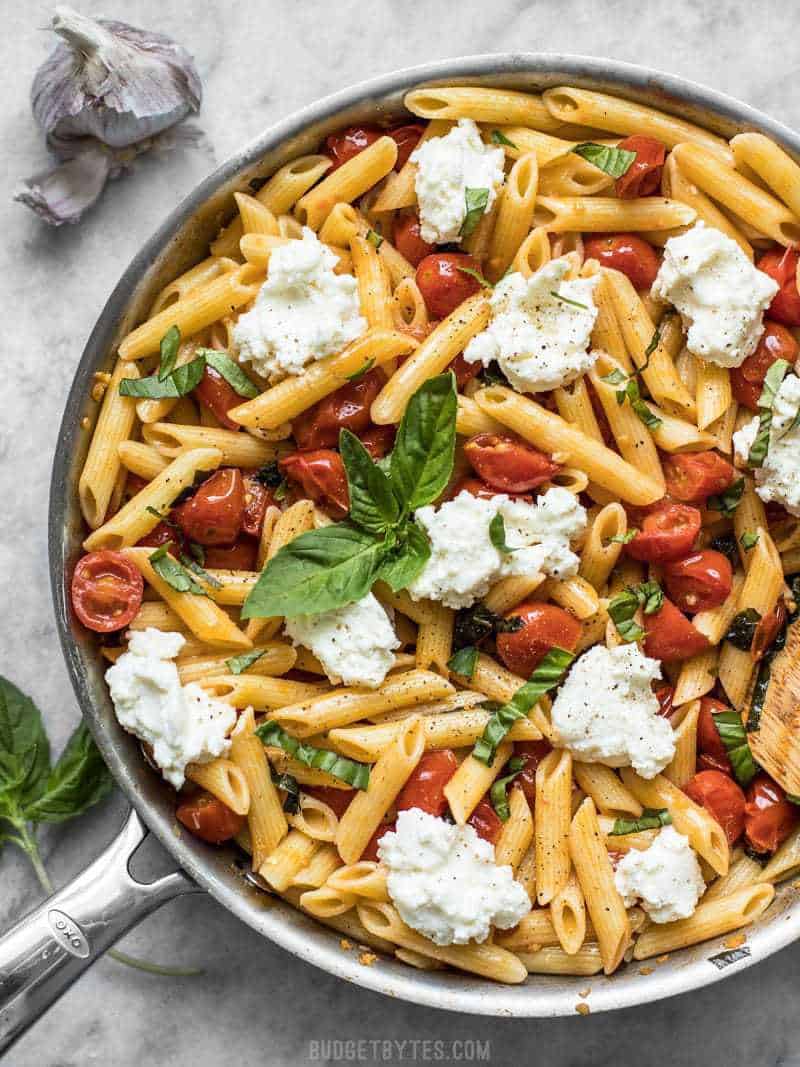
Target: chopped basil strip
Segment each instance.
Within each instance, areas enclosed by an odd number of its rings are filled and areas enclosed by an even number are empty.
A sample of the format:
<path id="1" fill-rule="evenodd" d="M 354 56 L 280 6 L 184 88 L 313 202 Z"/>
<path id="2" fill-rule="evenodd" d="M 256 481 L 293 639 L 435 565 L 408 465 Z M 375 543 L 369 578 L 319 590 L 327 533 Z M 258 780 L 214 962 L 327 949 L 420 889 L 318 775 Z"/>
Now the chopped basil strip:
<path id="1" fill-rule="evenodd" d="M 640 606 L 645 614 L 649 615 L 659 611 L 663 604 L 664 596 L 661 588 L 656 581 L 649 581 L 626 589 L 611 600 L 608 606 L 608 612 L 620 636 L 626 642 L 638 641 L 644 638 L 645 632 L 633 618 Z"/>
<path id="2" fill-rule="evenodd" d="M 447 667 L 455 673 L 471 679 L 474 674 L 478 658 L 479 652 L 478 648 L 474 646 L 467 646 L 454 653 L 447 663 Z"/>
<path id="3" fill-rule="evenodd" d="M 517 720 L 525 718 L 541 697 L 559 684 L 574 658 L 572 653 L 554 646 L 548 652 L 536 668 L 527 682 L 516 691 L 510 701 L 503 705 L 494 713 L 485 727 L 481 738 L 476 742 L 472 754 L 479 761 L 490 766 L 495 757 L 497 748 Z"/>
<path id="4" fill-rule="evenodd" d="M 634 376 L 628 379 L 624 390 L 617 393 L 618 403 L 623 403 L 626 397 L 631 407 L 646 427 L 652 431 L 658 429 L 662 424 L 663 420 L 652 412 L 648 405 L 642 398 L 638 381 Z M 620 392 L 622 392 L 622 400 L 620 400 Z"/>
<path id="5" fill-rule="evenodd" d="M 286 479 L 282 479 L 278 486 L 276 488 L 273 494 L 275 500 L 279 502 L 285 499 L 288 493 L 288 484 Z"/>
<path id="6" fill-rule="evenodd" d="M 384 239 L 381 235 L 371 228 L 367 230 L 366 239 L 378 250 L 381 246 Z"/>
<path id="7" fill-rule="evenodd" d="M 779 435 L 777 439 L 781 440 L 796 429 L 800 423 L 800 405 L 799 405 L 791 422 Z"/>
<path id="8" fill-rule="evenodd" d="M 758 543 L 759 537 L 759 533 L 752 531 L 744 531 L 740 538 L 740 542 L 744 550 L 747 551 L 751 550 Z"/>
<path id="9" fill-rule="evenodd" d="M 712 717 L 733 769 L 734 775 L 738 783 L 743 786 L 747 786 L 759 771 L 752 755 L 740 714 L 734 710 L 722 712 L 713 712 Z"/>
<path id="10" fill-rule="evenodd" d="M 472 277 L 484 288 L 489 289 L 493 288 L 492 284 L 477 270 L 469 267 L 459 266 L 456 269 L 467 275 Z"/>
<path id="11" fill-rule="evenodd" d="M 742 498 L 745 483 L 743 477 L 733 482 L 731 485 L 720 494 L 716 494 L 708 497 L 707 502 L 708 509 L 720 512 L 726 516 L 731 516 L 736 510 Z"/>
<path id="12" fill-rule="evenodd" d="M 271 779 L 274 785 L 279 789 L 283 790 L 286 794 L 283 804 L 283 810 L 289 814 L 296 814 L 300 809 L 300 790 L 298 781 L 295 777 L 287 773 L 280 773 L 270 766 Z"/>
<path id="13" fill-rule="evenodd" d="M 743 651 L 750 651 L 756 627 L 761 619 L 761 614 L 755 609 L 751 607 L 740 612 L 735 615 L 725 636 L 725 640 L 729 641 L 735 647 Z"/>
<path id="14" fill-rule="evenodd" d="M 179 557 L 182 565 L 207 582 L 213 588 L 218 589 L 222 588 L 222 583 L 207 572 L 203 567 L 201 562 L 185 553 L 181 553 Z M 202 546 L 194 545 L 190 545 L 190 551 L 194 552 Z"/>
<path id="15" fill-rule="evenodd" d="M 745 728 L 748 733 L 757 731 L 760 727 L 760 721 L 771 675 L 772 664 L 777 654 L 785 648 L 789 627 L 796 622 L 800 614 L 800 576 L 795 575 L 788 579 L 790 590 L 790 597 L 786 603 L 793 604 L 782 628 L 758 665 L 756 677 L 751 697 L 749 710 Z"/>
<path id="16" fill-rule="evenodd" d="M 119 392 L 121 396 L 150 399 L 180 398 L 190 393 L 200 382 L 206 365 L 205 358 L 201 356 L 188 363 L 176 368 L 161 381 L 158 374 L 139 379 L 122 379 L 119 384 Z"/>
<path id="17" fill-rule="evenodd" d="M 624 545 L 630 543 L 639 531 L 636 527 L 632 527 L 623 534 L 615 535 L 611 537 L 604 539 L 604 545 L 615 543 L 619 543 Z"/>
<path id="18" fill-rule="evenodd" d="M 259 726 L 255 731 L 264 744 L 279 747 L 293 758 L 305 766 L 323 771 L 359 790 L 365 790 L 369 787 L 370 773 L 370 765 L 345 758 L 330 750 L 323 749 L 300 741 L 287 733 L 274 721 L 267 721 Z"/>
<path id="19" fill-rule="evenodd" d="M 785 796 L 788 801 L 793 804 L 800 806 L 800 796 L 793 794 L 786 793 Z"/>
<path id="20" fill-rule="evenodd" d="M 491 134 L 491 139 L 494 144 L 510 147 L 513 149 L 518 150 L 518 146 L 512 141 L 499 129 L 494 129 Z"/>
<path id="21" fill-rule="evenodd" d="M 255 649 L 226 660 L 226 664 L 232 674 L 238 675 L 244 672 L 256 662 L 265 654 L 264 650 Z"/>
<path id="22" fill-rule="evenodd" d="M 586 142 L 573 147 L 572 152 L 580 156 L 616 180 L 625 175 L 636 158 L 636 153 L 628 150 L 612 146 L 603 145 L 592 142 Z"/>
<path id="23" fill-rule="evenodd" d="M 473 233 L 485 211 L 489 200 L 490 190 L 486 188 L 467 188 L 465 190 L 465 206 L 466 210 L 460 233 L 460 238 L 467 238 Z"/>
<path id="24" fill-rule="evenodd" d="M 601 376 L 601 381 L 611 385 L 618 385 L 627 382 L 628 377 L 623 371 L 618 368 L 614 368 L 609 374 Z M 624 402 L 625 397 L 624 392 L 621 400 L 618 392 L 617 397 L 618 404 Z"/>
<path id="25" fill-rule="evenodd" d="M 160 362 L 158 372 L 159 381 L 164 381 L 174 370 L 180 345 L 181 335 L 178 327 L 174 325 L 169 328 L 160 341 Z"/>
<path id="26" fill-rule="evenodd" d="M 345 376 L 347 381 L 354 382 L 359 380 L 367 374 L 371 370 L 375 363 L 374 357 L 370 357 L 358 370 L 349 375 Z"/>
<path id="27" fill-rule="evenodd" d="M 259 395 L 259 390 L 242 369 L 227 353 L 213 349 L 201 348 L 198 353 L 205 358 L 207 364 L 217 371 L 238 395 L 246 398 L 253 399 Z"/>
<path id="28" fill-rule="evenodd" d="M 575 307 L 582 310 L 589 310 L 588 306 L 580 302 L 564 296 L 556 291 L 550 291 L 550 295 L 561 302 Z"/>
<path id="29" fill-rule="evenodd" d="M 646 358 L 646 362 L 639 372 L 640 372 L 646 369 L 649 363 L 650 358 L 657 348 L 660 342 L 660 328 L 656 327 L 649 343 L 645 350 L 644 354 Z"/>
<path id="30" fill-rule="evenodd" d="M 667 809 L 649 809 L 645 808 L 641 816 L 637 818 L 628 819 L 624 818 L 617 818 L 608 836 L 619 836 L 662 827 L 671 824 L 672 818 Z"/>
<path id="31" fill-rule="evenodd" d="M 511 757 L 506 766 L 509 773 L 493 782 L 490 791 L 490 798 L 493 809 L 502 822 L 507 822 L 510 817 L 510 810 L 508 800 L 508 786 L 524 768 L 526 762 L 520 757 Z"/>
<path id="32" fill-rule="evenodd" d="M 492 545 L 500 552 L 504 554 L 510 554 L 516 550 L 509 546 L 506 541 L 504 516 L 498 512 L 491 520 L 489 526 L 489 534 Z"/>
<path id="33" fill-rule="evenodd" d="M 497 361 L 493 361 L 481 372 L 480 377 L 484 384 L 489 385 L 500 385 L 506 387 L 510 387 L 510 383 L 507 377 L 501 370 Z"/>
<path id="34" fill-rule="evenodd" d="M 456 649 L 460 649 L 470 645 L 479 645 L 482 641 L 490 636 L 500 633 L 511 633 L 516 632 L 523 627 L 522 619 L 518 616 L 504 618 L 492 612 L 483 604 L 479 602 L 471 607 L 461 610 L 457 613 L 455 621 L 453 642 Z"/>
<path id="35" fill-rule="evenodd" d="M 169 552 L 172 542 L 168 542 L 155 550 L 148 558 L 155 572 L 172 588 L 178 592 L 190 592 L 195 595 L 208 596 L 207 592 L 193 579 L 191 575 Z"/>
<path id="36" fill-rule="evenodd" d="M 768 370 L 765 377 L 762 392 L 758 400 L 759 416 L 759 423 L 756 437 L 750 449 L 747 460 L 748 466 L 752 468 L 761 468 L 768 452 L 773 413 L 772 410 L 777 393 L 790 365 L 786 360 L 778 359 Z"/>

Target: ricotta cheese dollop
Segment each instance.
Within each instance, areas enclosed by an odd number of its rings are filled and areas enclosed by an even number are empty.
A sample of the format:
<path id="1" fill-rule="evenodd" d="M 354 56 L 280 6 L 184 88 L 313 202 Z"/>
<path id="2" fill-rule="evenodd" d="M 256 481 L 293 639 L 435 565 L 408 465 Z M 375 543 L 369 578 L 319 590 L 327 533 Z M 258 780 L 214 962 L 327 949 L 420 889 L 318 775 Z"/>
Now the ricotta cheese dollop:
<path id="1" fill-rule="evenodd" d="M 568 577 L 577 573 L 579 561 L 569 544 L 585 530 L 586 512 L 575 495 L 559 486 L 543 493 L 534 504 L 511 499 L 503 493 L 483 500 L 465 490 L 438 507 L 431 505 L 416 510 L 416 520 L 428 536 L 432 553 L 424 568 L 408 589 L 413 599 L 434 599 L 454 609 L 468 607 L 487 593 L 491 585 L 504 576 L 541 573 L 557 577 Z M 489 525 L 498 513 L 504 518 L 506 544 L 515 551 L 502 554 L 491 542 Z"/>
<path id="2" fill-rule="evenodd" d="M 773 403 L 768 451 L 761 467 L 755 468 L 754 473 L 757 495 L 765 502 L 779 502 L 791 515 L 800 516 L 800 425 L 792 426 L 800 406 L 800 378 L 794 375 L 787 375 L 779 387 Z M 737 460 L 742 466 L 746 465 L 748 455 L 757 435 L 760 418 L 756 417 L 732 435 Z"/>
<path id="3" fill-rule="evenodd" d="M 410 161 L 416 164 L 415 188 L 419 207 L 420 229 L 423 240 L 430 243 L 458 242 L 467 211 L 466 190 L 488 189 L 488 197 L 484 213 L 491 210 L 504 179 L 505 150 L 484 144 L 476 123 L 470 119 L 461 119 L 445 136 L 426 140 L 410 155 Z"/>
<path id="4" fill-rule="evenodd" d="M 301 237 L 275 249 L 270 258 L 267 279 L 259 291 L 252 309 L 240 316 L 233 330 L 233 337 L 240 361 L 249 362 L 258 374 L 271 380 L 299 374 L 308 363 L 337 353 L 366 330 L 368 324 L 361 315 L 356 279 L 348 274 L 334 274 L 337 257 L 306 226 Z"/>
<path id="5" fill-rule="evenodd" d="M 470 363 L 480 362 L 486 367 L 496 360 L 508 380 L 518 391 L 532 393 L 547 391 L 568 383 L 591 368 L 596 359 L 596 353 L 589 351 L 590 336 L 597 316 L 593 295 L 598 279 L 594 277 L 563 281 L 570 263 L 563 257 L 546 264 L 527 279 L 520 273 L 510 273 L 495 286 L 490 299 L 491 319 L 488 327 L 469 342 L 464 352 L 464 359 Z"/>
<path id="6" fill-rule="evenodd" d="M 652 297 L 673 304 L 680 314 L 687 332 L 687 348 L 692 354 L 725 367 L 739 367 L 754 350 L 763 331 L 763 314 L 778 289 L 774 280 L 753 265 L 735 241 L 719 231 L 698 222 L 691 230 L 666 242 L 662 263 L 651 289 Z"/>
<path id="7" fill-rule="evenodd" d="M 173 661 L 186 642 L 181 634 L 149 628 L 131 632 L 127 651 L 105 673 L 118 721 L 123 727 L 151 746 L 154 759 L 165 779 L 178 789 L 184 784 L 186 766 L 190 763 L 204 763 L 227 753 L 230 746 L 228 735 L 236 721 L 236 711 L 230 704 L 210 696 L 196 682 L 181 686 L 177 668 Z"/>
<path id="8" fill-rule="evenodd" d="M 505 930 L 515 925 L 530 910 L 531 902 L 522 886 L 513 879 L 512 867 L 495 865 L 493 845 L 480 838 L 472 826 L 458 826 L 415 808 L 399 812 L 395 831 L 383 834 L 378 849 L 379 860 L 388 868 L 387 886 L 389 894 L 404 922 L 439 945 L 464 944 L 471 940 L 485 942 L 493 925 Z"/>
<path id="9" fill-rule="evenodd" d="M 379 687 L 394 662 L 393 650 L 400 646 L 391 621 L 384 608 L 373 594 L 369 593 L 359 601 L 331 611 L 285 619 L 285 631 L 295 644 L 303 645 L 314 653 L 320 661 L 330 681 L 335 684 Z"/>
<path id="10" fill-rule="evenodd" d="M 568 748 L 579 761 L 598 762 L 614 767 L 631 766 L 644 778 L 653 779 L 671 760 L 675 751 L 674 733 L 668 720 L 659 716 L 659 703 L 651 688 L 651 682 L 661 677 L 659 661 L 643 655 L 636 644 L 630 643 L 611 648 L 600 645 L 592 647 L 576 660 L 553 702 L 551 719 L 562 746 Z"/>
<path id="11" fill-rule="evenodd" d="M 654 923 L 666 923 L 690 917 L 706 888 L 698 860 L 686 837 L 680 834 L 670 825 L 660 830 L 652 845 L 645 850 L 631 849 L 618 863 L 615 873 L 615 884 L 627 908 L 639 903 Z"/>

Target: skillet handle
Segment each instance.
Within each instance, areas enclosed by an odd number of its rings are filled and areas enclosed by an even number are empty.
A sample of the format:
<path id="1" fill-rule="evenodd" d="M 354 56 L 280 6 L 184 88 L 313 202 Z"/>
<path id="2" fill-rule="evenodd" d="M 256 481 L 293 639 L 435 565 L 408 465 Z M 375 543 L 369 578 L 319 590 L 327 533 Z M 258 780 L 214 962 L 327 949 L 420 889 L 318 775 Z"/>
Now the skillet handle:
<path id="1" fill-rule="evenodd" d="M 89 966 L 130 929 L 163 904 L 180 894 L 201 891 L 184 872 L 176 871 L 150 884 L 137 882 L 128 871 L 129 860 L 148 833 L 136 812 L 132 810 L 123 829 L 102 855 L 72 881 L 20 921 L 0 939 L 0 1054 L 12 1044 Z"/>

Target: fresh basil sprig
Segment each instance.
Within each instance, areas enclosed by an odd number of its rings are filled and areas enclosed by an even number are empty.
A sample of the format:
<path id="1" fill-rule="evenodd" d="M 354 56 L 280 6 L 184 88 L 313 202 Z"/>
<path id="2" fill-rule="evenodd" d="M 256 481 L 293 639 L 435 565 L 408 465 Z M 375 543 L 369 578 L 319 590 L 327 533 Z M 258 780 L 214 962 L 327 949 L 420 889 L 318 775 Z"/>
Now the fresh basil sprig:
<path id="1" fill-rule="evenodd" d="M 664 593 L 656 581 L 648 581 L 625 589 L 611 600 L 608 606 L 608 613 L 614 623 L 618 633 L 625 643 L 644 639 L 645 632 L 633 618 L 640 607 L 646 615 L 656 613 L 663 606 Z"/>
<path id="2" fill-rule="evenodd" d="M 473 678 L 479 654 L 479 649 L 473 645 L 468 645 L 455 652 L 447 662 L 448 669 L 457 674 L 469 679 Z"/>
<path id="3" fill-rule="evenodd" d="M 346 758 L 330 750 L 323 749 L 300 741 L 287 733 L 275 721 L 268 721 L 258 726 L 255 732 L 264 744 L 279 747 L 295 759 L 307 767 L 322 770 L 360 790 L 367 790 L 370 778 L 370 765 Z"/>
<path id="4" fill-rule="evenodd" d="M 672 817 L 667 809 L 649 809 L 645 808 L 641 816 L 637 818 L 628 819 L 624 818 L 617 818 L 608 836 L 619 836 L 651 829 L 656 829 L 672 823 Z"/>
<path id="5" fill-rule="evenodd" d="M 752 468 L 760 468 L 763 464 L 768 452 L 769 447 L 774 403 L 784 377 L 791 366 L 785 359 L 778 359 L 770 367 L 765 376 L 762 392 L 758 400 L 759 416 L 759 423 L 757 433 L 749 452 L 747 460 L 748 466 Z"/>
<path id="6" fill-rule="evenodd" d="M 511 772 L 496 780 L 492 785 L 490 791 L 490 801 L 495 812 L 501 821 L 506 822 L 510 817 L 510 811 L 508 797 L 508 786 L 524 768 L 526 762 L 520 757 L 513 757 L 507 762 L 506 769 Z"/>
<path id="7" fill-rule="evenodd" d="M 460 238 L 467 238 L 473 233 L 485 211 L 489 200 L 490 188 L 474 188 L 466 187 L 465 192 L 465 215 L 460 232 Z"/>
<path id="8" fill-rule="evenodd" d="M 625 175 L 637 157 L 635 152 L 613 146 L 608 146 L 592 142 L 586 142 L 573 147 L 572 152 L 580 156 L 616 180 Z"/>
<path id="9" fill-rule="evenodd" d="M 758 768 L 754 760 L 747 738 L 744 725 L 738 712 L 733 710 L 721 712 L 713 712 L 712 717 L 717 730 L 731 763 L 735 778 L 740 785 L 747 786 L 758 773 Z"/>

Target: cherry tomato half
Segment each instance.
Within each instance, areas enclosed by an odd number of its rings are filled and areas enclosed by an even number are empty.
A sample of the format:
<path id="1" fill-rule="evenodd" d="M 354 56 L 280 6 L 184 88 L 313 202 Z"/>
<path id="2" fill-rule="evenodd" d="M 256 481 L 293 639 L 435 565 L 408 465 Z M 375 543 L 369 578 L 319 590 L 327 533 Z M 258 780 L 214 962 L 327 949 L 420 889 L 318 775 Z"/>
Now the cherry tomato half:
<path id="1" fill-rule="evenodd" d="M 769 649 L 786 622 L 787 612 L 784 602 L 780 600 L 772 610 L 760 619 L 756 626 L 751 645 L 751 655 L 754 661 L 759 661 Z"/>
<path id="2" fill-rule="evenodd" d="M 123 554 L 109 549 L 88 553 L 78 561 L 73 574 L 71 586 L 71 597 L 74 610 L 82 624 L 94 632 L 105 633 L 116 631 L 126 626 L 136 615 L 141 605 L 144 587 L 142 576 L 137 567 Z"/>
<path id="3" fill-rule="evenodd" d="M 709 647 L 708 639 L 696 629 L 690 621 L 669 599 L 665 597 L 662 606 L 657 612 L 645 616 L 644 624 L 646 631 L 644 642 L 644 650 L 647 656 L 663 661 L 681 661 L 690 658 Z"/>
<path id="4" fill-rule="evenodd" d="M 308 794 L 328 805 L 340 819 L 344 813 L 357 792 L 353 789 L 340 789 L 324 786 L 303 786 L 303 792 Z"/>
<path id="5" fill-rule="evenodd" d="M 732 568 L 730 562 L 723 554 L 711 549 L 703 549 L 681 560 L 673 561 L 664 565 L 663 579 L 670 596 L 680 610 L 691 614 L 712 609 L 723 603 L 730 593 L 732 586 Z"/>
<path id="6" fill-rule="evenodd" d="M 497 634 L 496 643 L 498 655 L 506 666 L 516 674 L 527 678 L 551 648 L 558 647 L 573 652 L 581 635 L 581 626 L 574 616 L 556 605 L 542 602 L 530 601 L 519 605 L 507 613 L 506 618 L 520 618 L 523 624 L 518 631 Z"/>
<path id="7" fill-rule="evenodd" d="M 172 517 L 189 539 L 203 545 L 220 545 L 231 544 L 237 537 L 241 529 L 244 510 L 244 484 L 241 471 L 237 468 L 222 468 L 209 477 L 186 502 L 173 509 Z"/>
<path id="8" fill-rule="evenodd" d="M 435 245 L 424 241 L 421 235 L 419 218 L 415 212 L 404 212 L 396 216 L 393 225 L 393 242 L 398 250 L 408 262 L 417 267 L 423 259 L 434 251 Z"/>
<path id="9" fill-rule="evenodd" d="M 476 831 L 478 836 L 494 845 L 499 837 L 503 824 L 487 797 L 483 797 L 475 808 L 467 821 Z"/>
<path id="10" fill-rule="evenodd" d="M 156 548 L 171 542 L 175 545 L 178 552 L 186 551 L 187 545 L 182 531 L 164 521 L 160 521 L 151 531 L 136 542 L 137 546 Z"/>
<path id="11" fill-rule="evenodd" d="M 524 765 L 515 780 L 521 787 L 532 809 L 535 802 L 535 781 L 536 771 L 540 762 L 551 750 L 551 746 L 548 741 L 543 739 L 536 741 L 530 741 L 514 742 L 514 756 L 523 760 Z"/>
<path id="12" fill-rule="evenodd" d="M 255 541 L 248 539 L 239 539 L 233 545 L 227 546 L 208 547 L 205 551 L 204 567 L 213 569 L 256 570 L 257 546 Z"/>
<path id="13" fill-rule="evenodd" d="M 275 502 L 270 488 L 258 479 L 256 470 L 243 472 L 244 496 L 244 508 L 242 520 L 242 532 L 252 537 L 260 537 L 267 508 Z"/>
<path id="14" fill-rule="evenodd" d="M 562 468 L 546 454 L 513 436 L 488 433 L 479 433 L 468 440 L 464 447 L 464 453 L 477 475 L 499 492 L 524 492 L 534 489 L 552 478 Z"/>
<path id="15" fill-rule="evenodd" d="M 360 859 L 365 861 L 378 862 L 378 847 L 383 836 L 387 833 L 396 829 L 396 819 L 381 823 L 375 831 L 362 852 Z"/>
<path id="16" fill-rule="evenodd" d="M 603 266 L 617 270 L 626 275 L 637 290 L 649 289 L 654 281 L 659 269 L 660 259 L 654 248 L 641 238 L 632 233 L 598 235 L 588 238 L 584 244 L 585 259 L 595 259 Z"/>
<path id="17" fill-rule="evenodd" d="M 797 289 L 796 278 L 798 252 L 794 249 L 781 247 L 767 251 L 758 259 L 756 266 L 775 280 L 780 287 L 769 307 L 768 312 L 769 317 L 787 326 L 800 326 L 800 294 Z"/>
<path id="18" fill-rule="evenodd" d="M 719 732 L 713 717 L 714 714 L 730 711 L 730 707 L 715 698 L 706 696 L 701 698 L 697 729 L 697 751 L 703 765 L 732 775 L 732 767 L 724 744 L 721 739 Z"/>
<path id="19" fill-rule="evenodd" d="M 462 253 L 434 253 L 427 256 L 419 263 L 416 273 L 416 281 L 429 312 L 433 318 L 442 319 L 448 316 L 465 300 L 480 291 L 481 286 L 476 278 L 465 272 L 464 268 L 480 272 L 480 266 L 472 256 Z"/>
<path id="20" fill-rule="evenodd" d="M 742 834 L 745 826 L 745 797 L 740 787 L 731 777 L 717 770 L 705 770 L 697 773 L 684 787 L 684 792 L 697 804 L 704 808 L 722 827 L 730 845 L 734 844 Z"/>
<path id="21" fill-rule="evenodd" d="M 684 504 L 662 501 L 657 504 L 643 517 L 640 529 L 635 536 L 625 547 L 628 554 L 634 559 L 645 562 L 661 563 L 680 558 L 690 552 L 701 527 L 701 515 L 698 509 Z"/>
<path id="22" fill-rule="evenodd" d="M 462 352 L 458 354 L 450 364 L 448 369 L 453 371 L 456 378 L 457 389 L 461 390 L 465 385 L 479 374 L 483 368 L 481 361 L 467 362 Z"/>
<path id="23" fill-rule="evenodd" d="M 352 126 L 328 136 L 325 142 L 325 147 L 333 162 L 330 173 L 368 147 L 383 136 L 391 136 L 398 145 L 398 154 L 394 169 L 399 170 L 404 166 L 417 144 L 424 130 L 424 125 L 412 123 L 386 129 L 375 126 Z"/>
<path id="24" fill-rule="evenodd" d="M 670 718 L 673 711 L 674 688 L 670 685 L 666 683 L 661 683 L 654 686 L 654 694 L 659 704 L 658 715 L 665 718 Z"/>
<path id="25" fill-rule="evenodd" d="M 732 392 L 737 401 L 753 411 L 758 410 L 758 404 L 767 370 L 779 359 L 786 359 L 791 365 L 797 360 L 800 347 L 793 336 L 786 327 L 777 322 L 766 320 L 764 324 L 764 331 L 754 352 L 738 367 L 730 370 Z"/>
<path id="26" fill-rule="evenodd" d="M 396 425 L 389 425 L 373 426 L 358 435 L 361 442 L 374 461 L 382 458 L 392 450 L 397 430 Z"/>
<path id="27" fill-rule="evenodd" d="M 632 135 L 619 142 L 618 148 L 633 152 L 637 155 L 624 175 L 615 180 L 615 192 L 619 199 L 631 199 L 652 195 L 660 190 L 662 173 L 667 151 L 666 147 L 662 142 L 650 137 L 641 135 Z"/>
<path id="28" fill-rule="evenodd" d="M 200 403 L 216 417 L 224 428 L 231 430 L 240 430 L 242 426 L 228 417 L 227 411 L 243 403 L 243 399 L 216 369 L 206 364 L 201 380 L 195 388 L 193 394 Z"/>
<path id="29" fill-rule="evenodd" d="M 800 817 L 800 808 L 788 801 L 784 791 L 769 775 L 761 773 L 753 780 L 747 790 L 747 801 L 745 807 L 745 831 L 747 842 L 758 852 L 774 852 L 788 837 Z"/>
<path id="30" fill-rule="evenodd" d="M 245 825 L 245 816 L 236 814 L 219 799 L 206 792 L 202 792 L 181 802 L 176 809 L 176 818 L 196 836 L 209 843 L 219 844 L 235 836 Z"/>
<path id="31" fill-rule="evenodd" d="M 356 435 L 370 427 L 370 407 L 385 383 L 387 378 L 381 368 L 375 368 L 357 380 L 346 384 L 322 399 L 293 421 L 292 432 L 298 449 L 305 451 L 338 446 L 340 429 L 348 428 Z"/>
<path id="32" fill-rule="evenodd" d="M 349 497 L 347 480 L 342 459 L 338 452 L 328 449 L 320 449 L 312 451 L 292 453 L 279 460 L 279 469 L 291 481 L 299 483 L 307 497 L 319 503 L 326 505 L 333 516 L 338 518 L 345 517 L 349 508 Z"/>
<path id="33" fill-rule="evenodd" d="M 425 130 L 425 125 L 420 123 L 410 123 L 386 129 L 385 133 L 394 139 L 398 147 L 398 154 L 394 169 L 398 171 L 405 165 L 418 143 Z"/>
<path id="34" fill-rule="evenodd" d="M 499 492 L 487 483 L 478 478 L 468 477 L 460 480 L 450 491 L 449 499 L 455 498 L 460 492 L 465 491 L 481 499 L 491 499 Z M 533 499 L 532 494 L 514 493 L 507 493 L 510 498 L 530 503 Z"/>
<path id="35" fill-rule="evenodd" d="M 695 453 L 674 454 L 664 457 L 663 466 L 668 496 L 685 503 L 702 503 L 711 495 L 720 493 L 729 487 L 735 477 L 734 467 L 713 450 Z"/>
<path id="36" fill-rule="evenodd" d="M 424 753 L 421 759 L 401 790 L 394 804 L 399 811 L 415 808 L 436 816 L 443 816 L 449 806 L 443 790 L 457 769 L 459 764 L 454 752 L 450 749 L 440 749 Z"/>

